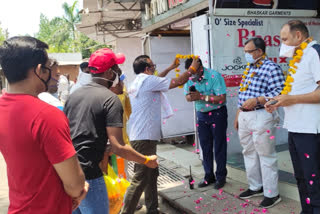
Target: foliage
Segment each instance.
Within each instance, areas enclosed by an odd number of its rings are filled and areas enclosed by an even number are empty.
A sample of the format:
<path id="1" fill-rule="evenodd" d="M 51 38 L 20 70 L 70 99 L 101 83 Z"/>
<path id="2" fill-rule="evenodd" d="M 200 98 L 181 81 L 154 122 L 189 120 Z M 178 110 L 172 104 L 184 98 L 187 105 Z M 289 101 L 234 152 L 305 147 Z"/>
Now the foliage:
<path id="1" fill-rule="evenodd" d="M 8 30 L 7 29 L 3 29 L 1 26 L 1 21 L 0 24 L 0 46 L 3 42 L 4 41 L 8 38 Z"/>
<path id="2" fill-rule="evenodd" d="M 102 47 L 108 47 L 91 39 L 82 33 L 76 30 L 76 24 L 80 22 L 80 16 L 77 7 L 77 0 L 71 6 L 66 3 L 62 5 L 64 12 L 64 17 L 56 17 L 50 20 L 43 14 L 40 15 L 40 20 L 39 31 L 35 36 L 42 41 L 46 42 L 50 47 L 48 52 L 53 53 L 80 52 L 82 53 L 83 58 L 89 58 L 91 53 L 98 49 Z"/>

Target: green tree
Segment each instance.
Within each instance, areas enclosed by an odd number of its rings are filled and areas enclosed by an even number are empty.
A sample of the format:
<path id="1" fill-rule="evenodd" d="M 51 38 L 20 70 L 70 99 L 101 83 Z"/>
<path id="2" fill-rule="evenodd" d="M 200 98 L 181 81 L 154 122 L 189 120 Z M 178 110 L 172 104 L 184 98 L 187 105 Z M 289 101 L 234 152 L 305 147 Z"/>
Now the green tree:
<path id="1" fill-rule="evenodd" d="M 40 39 L 42 41 L 46 42 L 49 46 L 49 52 L 72 52 L 72 48 L 70 48 L 71 46 L 72 40 L 70 37 L 68 26 L 64 19 L 59 17 L 56 17 L 51 20 L 50 20 L 43 14 L 40 15 L 40 20 L 39 31 L 36 35 L 36 38 Z"/>
<path id="2" fill-rule="evenodd" d="M 71 6 L 66 3 L 62 5 L 64 12 L 64 17 L 56 17 L 50 20 L 43 14 L 40 15 L 40 20 L 39 31 L 35 37 L 45 42 L 49 45 L 49 52 L 54 53 L 58 52 L 62 53 L 69 52 L 81 52 L 84 59 L 90 57 L 90 54 L 96 50 L 103 47 L 108 47 L 107 45 L 101 44 L 81 33 L 76 29 L 76 24 L 80 22 L 80 16 L 78 12 L 77 5 L 77 0 Z"/>
<path id="3" fill-rule="evenodd" d="M 79 33 L 80 32 L 76 31 L 76 24 L 81 20 L 80 16 L 76 7 L 78 2 L 79 1 L 75 1 L 72 5 L 68 5 L 68 3 L 63 3 L 62 7 L 64 11 L 64 19 L 66 22 L 73 41 L 73 47 L 72 47 L 74 51 L 79 51 L 80 47 L 79 42 L 80 38 Z"/>
<path id="4" fill-rule="evenodd" d="M 3 42 L 4 41 L 8 38 L 9 35 L 8 30 L 9 29 L 5 29 L 1 27 L 1 21 L 0 24 L 0 46 Z"/>

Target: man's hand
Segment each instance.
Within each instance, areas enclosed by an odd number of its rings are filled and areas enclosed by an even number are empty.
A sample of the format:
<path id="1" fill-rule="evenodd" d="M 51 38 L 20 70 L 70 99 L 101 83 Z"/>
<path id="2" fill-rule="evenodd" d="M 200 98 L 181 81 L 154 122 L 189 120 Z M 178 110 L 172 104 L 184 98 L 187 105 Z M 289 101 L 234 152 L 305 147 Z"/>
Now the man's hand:
<path id="1" fill-rule="evenodd" d="M 254 108 L 255 106 L 256 108 L 257 103 L 256 98 L 251 98 L 247 100 L 243 103 L 242 108 L 247 109 L 249 110 Z"/>
<path id="2" fill-rule="evenodd" d="M 175 58 L 172 64 L 170 65 L 168 69 L 172 70 L 180 66 L 180 62 L 178 58 Z"/>
<path id="3" fill-rule="evenodd" d="M 146 166 L 150 168 L 154 168 L 158 167 L 157 156 L 155 155 L 150 155 L 152 156 L 148 156 L 150 160 L 149 161 L 146 165 Z"/>
<path id="4" fill-rule="evenodd" d="M 294 96 L 288 95 L 280 95 L 274 98 L 274 99 L 278 101 L 276 104 L 273 105 L 276 107 L 285 106 L 289 106 L 295 104 L 296 104 L 296 102 L 294 98 Z"/>
<path id="5" fill-rule="evenodd" d="M 196 72 L 192 71 L 192 73 L 195 73 L 193 74 L 197 73 L 200 66 L 200 64 L 199 59 L 197 59 L 193 58 L 193 60 L 191 66 L 195 68 L 196 70 Z"/>
<path id="6" fill-rule="evenodd" d="M 273 104 L 272 106 L 272 102 L 276 99 L 271 98 L 273 99 L 271 100 L 266 103 L 265 104 L 264 106 L 266 111 L 270 113 L 271 113 L 277 109 L 279 107 L 274 106 L 277 104 Z"/>
<path id="7" fill-rule="evenodd" d="M 72 209 L 73 211 L 77 209 L 77 208 L 80 204 L 81 202 L 86 196 L 88 192 L 89 188 L 89 183 L 86 182 L 88 181 L 86 181 L 82 192 L 80 196 L 76 198 L 73 198 L 72 201 Z"/>
<path id="8" fill-rule="evenodd" d="M 190 96 L 190 100 L 192 101 L 196 101 L 201 100 L 201 94 L 197 91 L 193 92 L 190 92 L 190 94 L 186 96 Z"/>
<path id="9" fill-rule="evenodd" d="M 190 94 L 187 94 L 186 96 L 186 100 L 189 102 L 192 102 Z"/>

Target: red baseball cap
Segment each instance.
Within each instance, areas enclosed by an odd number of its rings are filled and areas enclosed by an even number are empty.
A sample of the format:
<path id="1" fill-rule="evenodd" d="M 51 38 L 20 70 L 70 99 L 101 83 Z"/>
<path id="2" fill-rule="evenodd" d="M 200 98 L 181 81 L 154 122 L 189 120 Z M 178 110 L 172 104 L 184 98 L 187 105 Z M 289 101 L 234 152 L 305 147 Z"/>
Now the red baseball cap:
<path id="1" fill-rule="evenodd" d="M 89 66 L 90 72 L 95 73 L 102 73 L 108 70 L 113 66 L 116 64 L 122 64 L 125 60 L 125 56 L 122 54 L 116 54 L 111 50 L 107 48 L 103 48 L 96 51 L 92 54 L 91 55 L 88 64 L 89 62 L 88 68 Z"/>

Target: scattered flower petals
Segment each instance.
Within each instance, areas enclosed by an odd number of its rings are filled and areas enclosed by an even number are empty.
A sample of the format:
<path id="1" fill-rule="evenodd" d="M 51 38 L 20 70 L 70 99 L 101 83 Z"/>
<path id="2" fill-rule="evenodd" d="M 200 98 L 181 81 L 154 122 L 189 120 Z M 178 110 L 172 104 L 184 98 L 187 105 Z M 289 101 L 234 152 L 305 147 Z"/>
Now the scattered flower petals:
<path id="1" fill-rule="evenodd" d="M 275 137 L 276 136 L 270 136 L 270 138 L 272 141 Z"/>
<path id="2" fill-rule="evenodd" d="M 306 203 L 309 204 L 310 204 L 310 198 L 306 198 Z"/>
<path id="3" fill-rule="evenodd" d="M 313 185 L 314 182 L 311 180 L 309 182 L 310 185 Z"/>
<path id="4" fill-rule="evenodd" d="M 306 153 L 304 154 L 306 158 L 310 158 L 310 156 Z"/>

